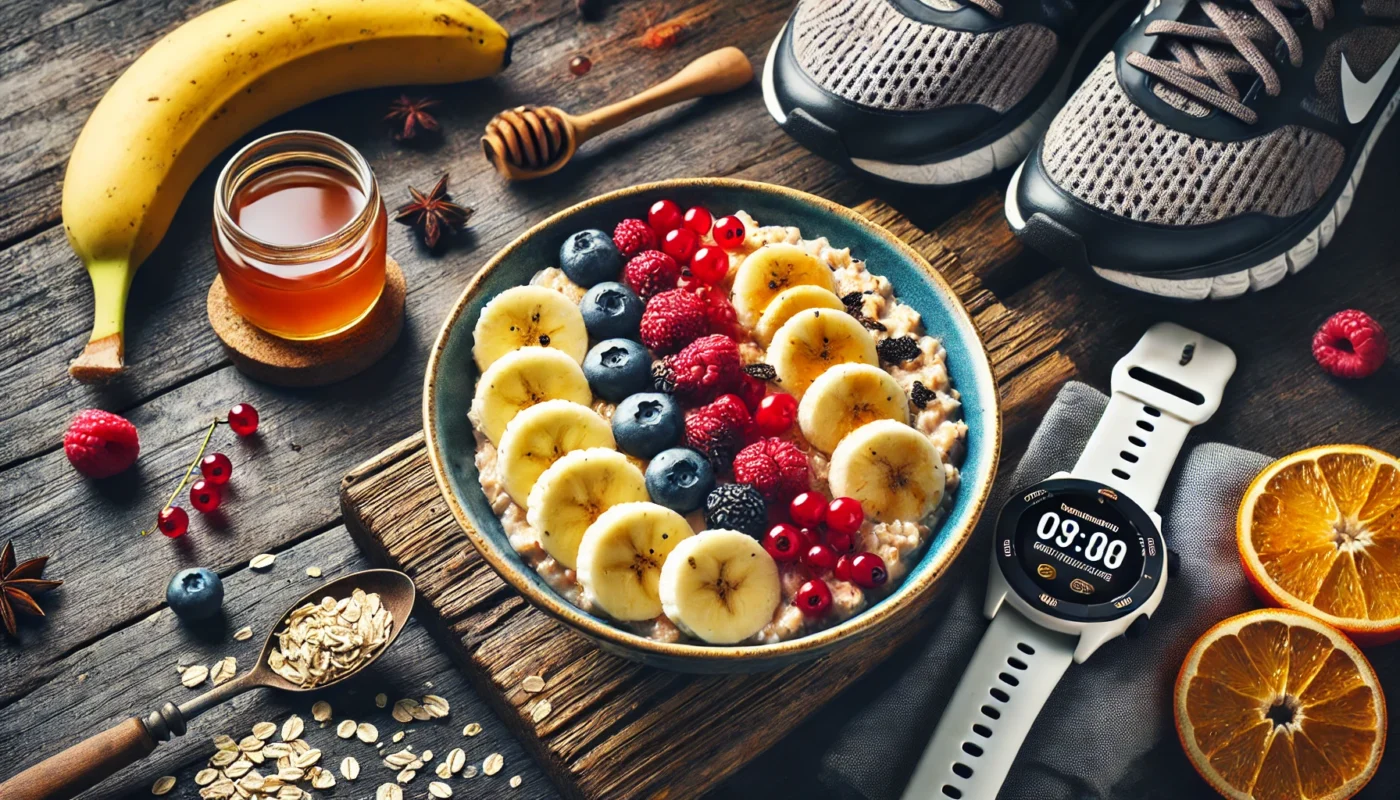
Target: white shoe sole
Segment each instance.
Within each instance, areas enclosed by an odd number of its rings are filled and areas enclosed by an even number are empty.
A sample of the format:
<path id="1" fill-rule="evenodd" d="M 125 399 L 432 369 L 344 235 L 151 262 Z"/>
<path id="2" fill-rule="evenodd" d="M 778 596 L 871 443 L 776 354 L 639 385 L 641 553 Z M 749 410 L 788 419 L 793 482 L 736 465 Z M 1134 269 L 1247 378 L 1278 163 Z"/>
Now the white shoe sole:
<path id="1" fill-rule="evenodd" d="M 1117 0 L 1099 17 L 1081 39 L 1059 81 L 1039 108 L 1012 131 L 986 146 L 945 161 L 917 164 L 900 163 L 861 158 L 850 158 L 851 164 L 860 171 L 889 180 L 910 185 L 947 186 L 969 182 L 1020 163 L 1039 140 L 1067 98 L 1071 76 L 1075 73 L 1089 42 L 1093 41 L 1107 21 L 1114 18 L 1124 6 L 1136 0 Z M 786 31 L 786 24 L 773 41 L 766 58 L 761 82 L 764 101 L 769 114 L 782 126 L 788 118 L 778 101 L 773 85 L 773 66 L 779 46 Z"/>
<path id="2" fill-rule="evenodd" d="M 1376 141 L 1400 108 L 1400 91 L 1388 102 L 1368 139 L 1342 192 L 1320 224 L 1284 253 L 1257 265 L 1231 273 L 1208 277 L 1177 279 L 1144 276 L 1093 266 L 1094 272 L 1108 281 L 1145 293 L 1181 300 L 1227 299 L 1273 286 L 1289 274 L 1296 273 L 1307 267 L 1330 241 L 1351 207 L 1354 195 Z M 1012 177 L 1005 199 L 1005 214 L 1013 230 L 1020 232 L 1026 225 L 1016 199 L 1024 162 Z"/>

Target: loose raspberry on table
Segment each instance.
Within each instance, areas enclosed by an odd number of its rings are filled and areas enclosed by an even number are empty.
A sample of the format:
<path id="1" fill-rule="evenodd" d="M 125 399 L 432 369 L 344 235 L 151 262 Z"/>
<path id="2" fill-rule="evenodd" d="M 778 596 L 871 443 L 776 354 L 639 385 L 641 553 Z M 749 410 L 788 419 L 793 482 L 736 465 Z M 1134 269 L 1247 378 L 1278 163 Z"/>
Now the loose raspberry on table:
<path id="1" fill-rule="evenodd" d="M 687 345 L 706 334 L 708 325 L 702 301 L 693 295 L 682 290 L 673 289 L 656 295 L 647 302 L 640 324 L 640 335 L 642 343 L 656 353 L 663 356 L 676 353 Z"/>
<path id="2" fill-rule="evenodd" d="M 663 292 L 675 289 L 681 274 L 681 268 L 674 258 L 658 250 L 648 249 L 634 256 L 624 265 L 623 282 L 645 302 Z"/>
<path id="3" fill-rule="evenodd" d="M 736 456 L 733 463 L 734 475 L 737 482 L 753 486 L 771 503 L 784 502 L 809 488 L 808 458 L 797 446 L 790 442 L 776 438 L 765 438 L 744 447 Z"/>
<path id="4" fill-rule="evenodd" d="M 675 394 L 683 400 L 693 403 L 709 402 L 721 394 L 736 391 L 743 375 L 737 342 L 725 335 L 712 334 L 695 340 L 666 360 Z"/>
<path id="5" fill-rule="evenodd" d="M 1350 309 L 1336 313 L 1325 321 L 1315 334 L 1311 345 L 1314 358 L 1325 371 L 1338 378 L 1353 379 L 1368 377 L 1380 369 L 1388 355 L 1388 339 L 1382 326 L 1374 319 L 1362 311 Z"/>
<path id="6" fill-rule="evenodd" d="M 78 413 L 71 421 L 63 438 L 64 450 L 70 462 L 84 476 L 99 479 L 115 475 L 127 469 L 136 461 L 140 448 L 137 430 L 128 420 L 115 414 L 97 409 L 88 409 Z"/>
<path id="7" fill-rule="evenodd" d="M 612 237 L 614 244 L 624 257 L 630 258 L 644 251 L 658 249 L 658 239 L 656 233 L 644 220 L 632 218 L 622 220 L 615 228 Z"/>
<path id="8" fill-rule="evenodd" d="M 704 455 L 718 468 L 725 468 L 742 446 L 751 423 L 751 419 L 741 400 L 733 395 L 723 395 L 712 403 L 694 410 L 687 414 L 685 422 L 685 434 L 686 444 Z"/>

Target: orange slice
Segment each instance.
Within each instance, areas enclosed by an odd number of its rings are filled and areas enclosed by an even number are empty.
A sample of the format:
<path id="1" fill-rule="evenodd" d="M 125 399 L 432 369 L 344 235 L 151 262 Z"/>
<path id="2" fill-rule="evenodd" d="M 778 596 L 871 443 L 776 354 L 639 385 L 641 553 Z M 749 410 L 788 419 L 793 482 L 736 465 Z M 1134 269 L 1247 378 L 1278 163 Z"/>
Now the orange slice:
<path id="1" fill-rule="evenodd" d="M 1244 568 L 1260 599 L 1267 603 L 1309 613 L 1344 631 L 1363 646 L 1388 642 L 1400 638 L 1400 464 L 1394 456 L 1360 445 L 1330 445 L 1297 452 L 1270 465 L 1249 485 L 1237 519 L 1238 543 Z"/>
<path id="2" fill-rule="evenodd" d="M 1340 632 L 1310 616 L 1289 610 L 1266 609 L 1244 613 L 1215 625 L 1194 644 L 1179 674 L 1175 689 L 1175 716 L 1180 739 L 1191 764 L 1222 795 L 1233 800 L 1343 800 L 1356 794 L 1372 777 L 1383 754 L 1386 726 L 1384 698 L 1373 669 L 1355 645 Z"/>

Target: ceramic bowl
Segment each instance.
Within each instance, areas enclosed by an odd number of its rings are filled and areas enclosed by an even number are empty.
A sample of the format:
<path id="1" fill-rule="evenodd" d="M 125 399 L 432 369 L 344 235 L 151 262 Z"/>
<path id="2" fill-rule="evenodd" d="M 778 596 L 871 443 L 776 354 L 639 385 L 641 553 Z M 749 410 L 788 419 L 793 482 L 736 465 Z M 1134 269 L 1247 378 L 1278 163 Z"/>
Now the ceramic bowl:
<path id="1" fill-rule="evenodd" d="M 635 186 L 601 195 L 551 216 L 502 249 L 475 275 L 451 311 L 432 349 L 426 375 L 423 406 L 427 448 L 437 481 L 451 511 L 477 549 L 500 576 L 537 607 L 611 652 L 661 668 L 702 673 L 742 672 L 772 669 L 829 653 L 921 609 L 973 531 L 992 484 L 1000 447 L 1000 417 L 994 380 L 985 350 L 966 310 L 946 282 L 918 253 L 887 231 L 846 208 L 815 196 L 773 185 L 726 179 L 680 179 Z M 659 642 L 635 635 L 567 602 L 517 555 L 483 494 L 474 462 L 475 440 L 467 415 L 479 373 L 472 358 L 473 328 L 485 303 L 506 288 L 527 283 L 538 270 L 556 264 L 559 247 L 568 234 L 587 228 L 610 230 L 622 218 L 642 216 L 653 201 L 670 197 L 683 208 L 700 204 L 720 214 L 745 209 L 761 224 L 796 225 L 808 239 L 824 235 L 835 247 L 844 247 L 892 282 L 897 296 L 922 314 L 927 332 L 942 338 L 952 381 L 961 394 L 969 442 L 955 504 L 903 582 L 887 596 L 849 620 L 807 636 L 775 644 L 730 646 Z M 981 557 L 961 561 L 969 569 L 986 569 Z"/>

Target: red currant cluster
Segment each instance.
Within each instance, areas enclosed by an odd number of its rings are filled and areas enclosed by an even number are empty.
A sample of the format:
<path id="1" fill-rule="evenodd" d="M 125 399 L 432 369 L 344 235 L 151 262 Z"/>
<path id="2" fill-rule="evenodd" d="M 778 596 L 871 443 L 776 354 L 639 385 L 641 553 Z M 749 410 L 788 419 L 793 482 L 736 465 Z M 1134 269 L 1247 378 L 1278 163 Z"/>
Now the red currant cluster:
<path id="1" fill-rule="evenodd" d="M 829 501 L 819 493 L 810 491 L 796 495 L 789 504 L 790 521 L 774 525 L 764 537 L 763 544 L 768 553 L 778 562 L 799 561 L 811 576 L 799 589 L 795 599 L 798 606 L 808 616 L 820 616 L 828 610 L 833 596 L 824 576 L 831 573 L 837 580 L 852 582 L 865 589 L 881 587 L 889 577 L 884 560 L 871 552 L 854 553 L 854 537 L 865 520 L 860 502 L 847 496 Z"/>
<path id="2" fill-rule="evenodd" d="M 697 206 L 683 212 L 674 201 L 667 199 L 655 202 L 648 211 L 648 223 L 661 238 L 660 249 L 683 265 L 688 265 L 691 276 L 706 284 L 716 285 L 726 277 L 729 271 L 729 251 L 738 250 L 743 244 L 747 234 L 744 223 L 735 216 L 725 216 L 716 221 L 707 209 Z M 717 246 L 701 245 L 702 238 L 712 233 Z"/>
<path id="3" fill-rule="evenodd" d="M 240 437 L 250 436 L 257 431 L 260 417 L 254 407 L 246 403 L 240 403 L 230 408 L 226 420 L 213 420 L 195 458 L 163 509 L 158 514 L 157 529 L 167 537 L 177 538 L 187 533 L 189 521 L 188 513 L 180 506 L 174 504 L 174 500 L 189 481 L 197 465 L 202 477 L 190 484 L 189 497 L 191 506 L 202 514 L 214 513 L 223 501 L 223 488 L 231 479 L 233 467 L 230 457 L 220 452 L 204 455 L 215 428 L 225 422 Z"/>

